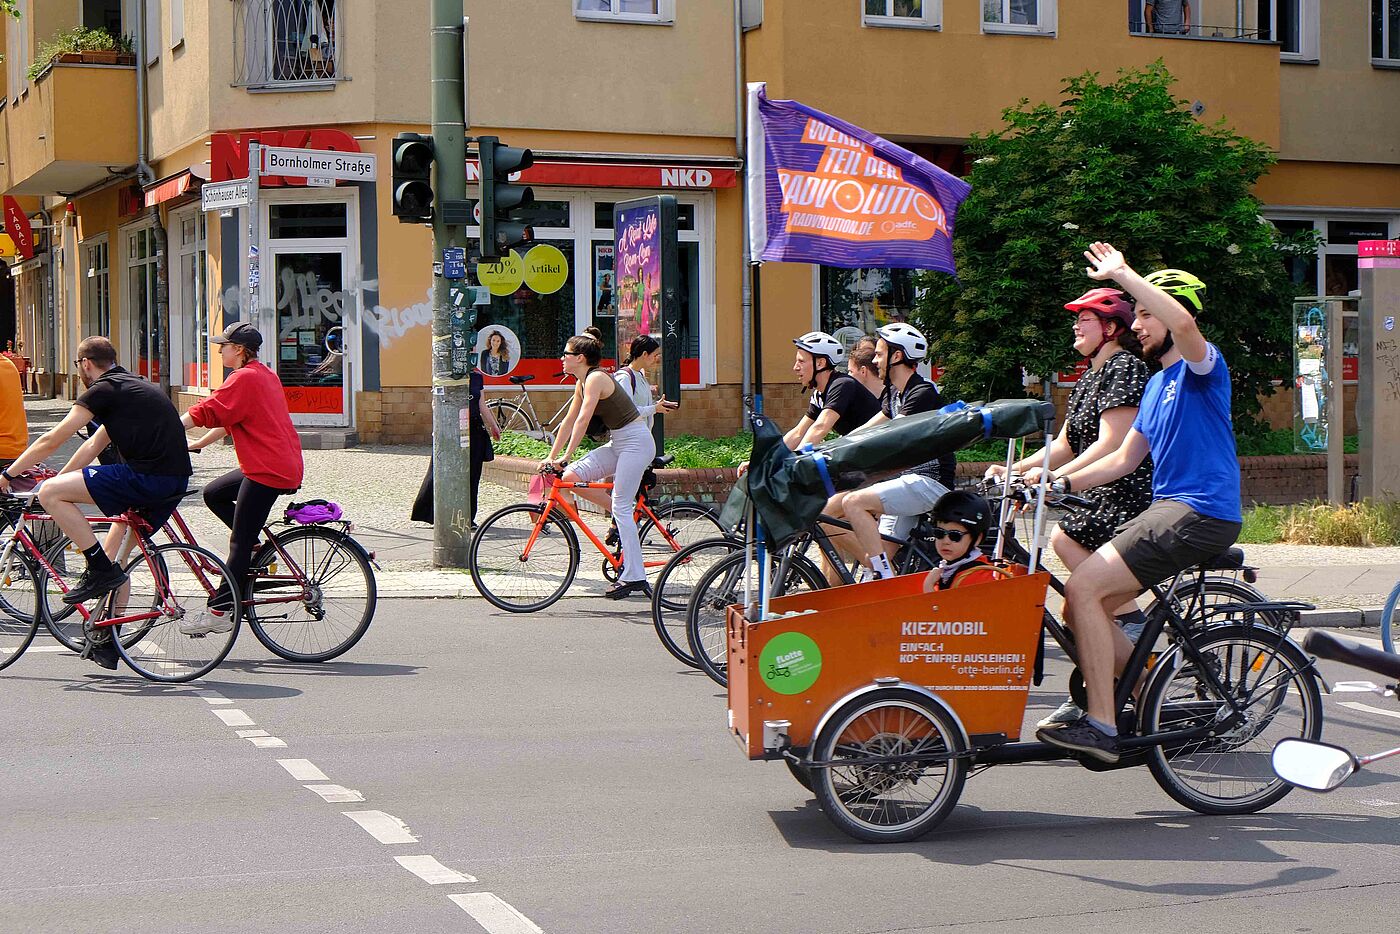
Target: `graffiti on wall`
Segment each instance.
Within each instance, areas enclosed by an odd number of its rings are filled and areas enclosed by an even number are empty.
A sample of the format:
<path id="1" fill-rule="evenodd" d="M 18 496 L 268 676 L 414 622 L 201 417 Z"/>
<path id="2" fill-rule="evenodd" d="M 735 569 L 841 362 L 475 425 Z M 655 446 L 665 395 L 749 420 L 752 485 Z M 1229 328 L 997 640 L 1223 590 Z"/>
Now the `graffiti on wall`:
<path id="1" fill-rule="evenodd" d="M 282 269 L 276 306 L 264 305 L 263 312 L 277 314 L 285 330 L 314 329 L 323 324 L 328 327 L 345 324 L 354 328 L 358 309 L 367 308 L 361 325 L 377 335 L 381 347 L 387 348 L 416 328 L 430 326 L 432 321 L 432 288 L 428 288 L 422 301 L 403 307 L 386 307 L 376 301 L 370 305 L 370 298 L 378 298 L 379 284 L 377 279 L 367 279 L 361 266 L 352 278 L 349 288 L 334 290 L 320 284 L 316 273 Z M 222 293 L 225 310 L 243 317 L 244 294 L 239 287 L 230 287 Z"/>

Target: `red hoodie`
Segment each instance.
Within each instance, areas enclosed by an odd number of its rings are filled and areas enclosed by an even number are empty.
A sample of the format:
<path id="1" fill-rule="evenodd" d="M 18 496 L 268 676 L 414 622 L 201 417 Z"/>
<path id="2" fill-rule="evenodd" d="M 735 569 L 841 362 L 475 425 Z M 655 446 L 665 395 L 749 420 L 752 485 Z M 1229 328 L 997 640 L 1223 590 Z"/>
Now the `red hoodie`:
<path id="1" fill-rule="evenodd" d="M 278 376 L 259 361 L 251 361 L 232 373 L 212 395 L 188 409 L 195 425 L 206 428 L 223 427 L 232 436 L 239 465 L 246 478 L 273 488 L 291 490 L 300 487 L 304 475 L 300 440 L 292 424 L 283 388 Z"/>

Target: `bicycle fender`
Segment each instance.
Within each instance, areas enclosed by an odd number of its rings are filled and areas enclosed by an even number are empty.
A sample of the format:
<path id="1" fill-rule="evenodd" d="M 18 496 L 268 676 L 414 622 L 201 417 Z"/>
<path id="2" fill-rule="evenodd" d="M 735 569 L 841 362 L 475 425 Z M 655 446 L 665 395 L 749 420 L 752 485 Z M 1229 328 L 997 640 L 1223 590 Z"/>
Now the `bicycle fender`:
<path id="1" fill-rule="evenodd" d="M 868 694 L 891 688 L 903 690 L 917 695 L 943 710 L 957 726 L 964 751 L 971 749 L 970 738 L 963 723 L 956 713 L 944 699 L 926 687 L 894 678 L 881 678 L 850 692 L 835 702 L 825 711 L 817 722 L 812 733 L 812 744 L 816 741 L 835 714 L 849 703 Z"/>

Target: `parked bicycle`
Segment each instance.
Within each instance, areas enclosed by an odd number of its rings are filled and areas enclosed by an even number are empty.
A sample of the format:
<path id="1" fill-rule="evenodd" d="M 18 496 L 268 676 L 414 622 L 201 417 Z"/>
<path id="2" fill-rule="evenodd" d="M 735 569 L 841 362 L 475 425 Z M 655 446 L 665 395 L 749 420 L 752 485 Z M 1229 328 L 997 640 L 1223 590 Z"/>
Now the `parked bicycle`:
<path id="1" fill-rule="evenodd" d="M 548 420 L 541 419 L 534 406 L 527 385 L 536 378 L 532 375 L 513 375 L 507 379 L 520 390 L 518 396 L 491 396 L 486 403 L 502 432 L 517 432 L 553 445 L 556 438 L 556 432 L 567 411 L 567 406 L 561 408 Z M 555 377 L 564 377 L 564 373 L 557 373 Z"/>
<path id="2" fill-rule="evenodd" d="M 621 547 L 610 548 L 582 518 L 567 491 L 574 489 L 612 489 L 611 482 L 567 482 L 554 471 L 543 503 L 523 503 L 505 507 L 482 521 L 469 550 L 469 568 L 474 583 L 481 595 L 498 608 L 512 612 L 531 612 L 544 609 L 561 599 L 574 580 L 582 558 L 577 527 L 602 555 L 604 577 L 615 576 L 622 568 Z M 715 536 L 723 532 L 712 509 L 701 503 L 690 501 L 671 501 L 653 507 L 647 496 L 655 475 L 640 486 L 635 516 L 648 569 L 663 568 L 671 556 L 690 543 Z M 662 468 L 673 460 L 669 456 L 655 459 L 651 468 Z"/>

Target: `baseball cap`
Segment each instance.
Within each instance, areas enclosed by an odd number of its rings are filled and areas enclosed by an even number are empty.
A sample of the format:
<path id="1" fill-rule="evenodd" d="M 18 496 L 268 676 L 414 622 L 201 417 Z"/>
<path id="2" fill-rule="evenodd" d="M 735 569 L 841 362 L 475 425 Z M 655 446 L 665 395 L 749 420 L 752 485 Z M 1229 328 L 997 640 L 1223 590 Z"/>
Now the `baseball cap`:
<path id="1" fill-rule="evenodd" d="M 248 322 L 236 322 L 227 326 L 221 335 L 212 338 L 212 343 L 217 344 L 231 343 L 243 346 L 255 353 L 259 350 L 264 338 L 254 325 Z"/>

